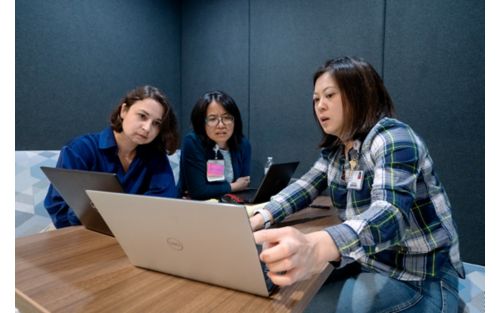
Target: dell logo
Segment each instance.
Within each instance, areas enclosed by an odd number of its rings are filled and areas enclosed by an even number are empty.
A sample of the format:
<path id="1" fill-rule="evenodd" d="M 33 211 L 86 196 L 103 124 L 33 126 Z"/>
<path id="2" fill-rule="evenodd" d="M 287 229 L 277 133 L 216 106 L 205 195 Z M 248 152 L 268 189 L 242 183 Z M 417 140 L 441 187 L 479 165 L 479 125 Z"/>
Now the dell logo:
<path id="1" fill-rule="evenodd" d="M 171 248 L 178 251 L 182 251 L 184 247 L 181 241 L 175 238 L 170 237 L 168 238 L 167 239 L 167 243 L 170 247 Z"/>

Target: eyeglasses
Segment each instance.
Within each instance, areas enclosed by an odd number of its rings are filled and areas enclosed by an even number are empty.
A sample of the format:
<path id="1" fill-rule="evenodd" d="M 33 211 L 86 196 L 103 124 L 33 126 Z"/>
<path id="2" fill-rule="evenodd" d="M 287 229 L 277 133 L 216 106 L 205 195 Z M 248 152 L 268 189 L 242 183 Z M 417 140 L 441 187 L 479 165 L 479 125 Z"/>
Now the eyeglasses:
<path id="1" fill-rule="evenodd" d="M 207 126 L 212 127 L 216 127 L 221 121 L 225 126 L 229 126 L 232 125 L 234 121 L 234 117 L 230 115 L 226 115 L 222 116 L 210 116 L 205 119 L 205 122 Z"/>

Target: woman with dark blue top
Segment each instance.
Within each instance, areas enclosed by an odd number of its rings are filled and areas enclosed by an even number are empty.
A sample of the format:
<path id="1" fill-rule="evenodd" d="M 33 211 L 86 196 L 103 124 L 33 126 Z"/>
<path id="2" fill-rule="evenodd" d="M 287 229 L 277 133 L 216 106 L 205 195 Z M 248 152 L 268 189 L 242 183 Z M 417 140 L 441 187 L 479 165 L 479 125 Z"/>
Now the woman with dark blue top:
<path id="1" fill-rule="evenodd" d="M 149 86 L 143 86 L 130 91 L 120 102 L 111 115 L 111 126 L 98 133 L 87 134 L 74 139 L 61 149 L 57 167 L 63 168 L 94 171 L 116 173 L 119 181 L 125 192 L 133 194 L 142 194 L 166 197 L 176 197 L 177 193 L 173 173 L 165 153 L 174 153 L 178 146 L 179 140 L 176 117 L 165 95 L 155 87 Z M 54 187 L 50 185 L 44 204 L 56 228 L 81 224 L 78 218 Z"/>
<path id="2" fill-rule="evenodd" d="M 187 196 L 192 199 L 203 200 L 220 197 L 227 193 L 243 190 L 247 188 L 250 182 L 251 147 L 249 141 L 243 136 L 241 115 L 235 102 L 230 96 L 221 91 L 213 91 L 205 94 L 196 103 L 191 114 L 191 120 L 193 131 L 184 136 L 180 164 L 180 183 L 182 195 Z"/>

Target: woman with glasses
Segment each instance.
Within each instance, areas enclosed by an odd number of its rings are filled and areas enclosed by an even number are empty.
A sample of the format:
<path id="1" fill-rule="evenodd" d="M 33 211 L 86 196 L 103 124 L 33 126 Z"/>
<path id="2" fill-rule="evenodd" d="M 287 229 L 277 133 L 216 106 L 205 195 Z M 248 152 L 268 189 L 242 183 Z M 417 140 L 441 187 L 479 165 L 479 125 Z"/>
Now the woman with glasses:
<path id="1" fill-rule="evenodd" d="M 242 130 L 242 122 L 239 110 L 234 100 L 227 94 L 221 91 L 210 91 L 199 98 L 191 113 L 191 121 L 193 130 L 185 136 L 182 145 L 180 168 L 180 183 L 182 195 L 193 199 L 202 200 L 213 198 L 219 198 L 227 193 L 244 190 L 249 186 L 250 176 L 251 147 L 249 142 L 244 136 Z"/>
<path id="2" fill-rule="evenodd" d="M 103 172 L 116 173 L 119 181 L 125 192 L 132 194 L 142 194 L 166 197 L 177 197 L 177 192 L 172 169 L 166 155 L 174 153 L 179 146 L 179 136 L 177 126 L 177 119 L 170 103 L 167 98 L 158 88 L 151 86 L 140 86 L 128 92 L 119 102 L 111 114 L 109 126 L 100 132 L 92 133 L 80 136 L 72 140 L 62 148 L 56 166 L 63 168 Z M 53 186 L 50 185 L 44 204 L 56 228 L 81 224 L 79 219 Z"/>

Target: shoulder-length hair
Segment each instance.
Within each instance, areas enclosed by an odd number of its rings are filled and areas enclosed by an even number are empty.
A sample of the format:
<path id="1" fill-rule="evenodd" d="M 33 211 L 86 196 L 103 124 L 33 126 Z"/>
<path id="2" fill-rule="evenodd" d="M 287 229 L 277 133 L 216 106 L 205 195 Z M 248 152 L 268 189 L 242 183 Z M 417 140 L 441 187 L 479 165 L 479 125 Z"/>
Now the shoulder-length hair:
<path id="1" fill-rule="evenodd" d="M 394 114 L 394 106 L 381 78 L 373 67 L 362 59 L 348 56 L 329 60 L 314 73 L 313 86 L 315 85 L 319 77 L 327 73 L 334 79 L 339 89 L 343 107 L 343 119 L 344 123 L 339 136 L 327 134 L 323 131 L 314 110 L 314 101 L 313 104 L 313 111 L 315 118 L 323 133 L 323 137 L 319 146 L 323 148 L 332 148 L 338 146 L 343 142 L 354 139 L 363 139 L 378 121 L 384 117 L 392 117 Z"/>
<path id="2" fill-rule="evenodd" d="M 234 100 L 229 95 L 222 91 L 217 90 L 206 93 L 198 99 L 191 112 L 191 123 L 194 131 L 201 140 L 205 147 L 211 148 L 216 144 L 206 135 L 205 122 L 207 109 L 210 103 L 214 101 L 221 105 L 228 113 L 234 117 L 234 124 L 233 133 L 228 142 L 228 146 L 230 150 L 236 150 L 243 139 L 242 122 L 240 112 Z"/>
<path id="3" fill-rule="evenodd" d="M 122 98 L 110 117 L 111 126 L 114 131 L 119 132 L 123 131 L 122 123 L 123 121 L 120 115 L 122 104 L 128 109 L 138 101 L 146 99 L 152 99 L 161 104 L 164 110 L 160 127 L 160 131 L 156 138 L 151 143 L 147 144 L 163 152 L 167 151 L 168 154 L 173 154 L 179 146 L 179 135 L 177 119 L 172 107 L 166 96 L 156 87 L 146 85 L 138 87 L 130 91 Z"/>

